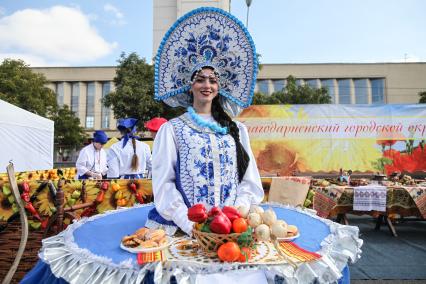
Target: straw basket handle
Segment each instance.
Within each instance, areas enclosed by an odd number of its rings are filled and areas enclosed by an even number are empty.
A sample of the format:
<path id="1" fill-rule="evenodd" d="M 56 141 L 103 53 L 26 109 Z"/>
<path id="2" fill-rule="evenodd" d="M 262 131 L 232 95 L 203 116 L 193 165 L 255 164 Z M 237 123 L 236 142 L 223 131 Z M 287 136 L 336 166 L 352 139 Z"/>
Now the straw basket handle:
<path id="1" fill-rule="evenodd" d="M 25 249 L 29 233 L 28 228 L 28 221 L 24 205 L 21 199 L 18 187 L 15 176 L 14 168 L 12 162 L 9 162 L 9 164 L 7 167 L 7 171 L 10 185 L 12 188 L 12 192 L 18 206 L 20 215 L 21 227 L 22 227 L 20 244 L 15 259 L 6 276 L 3 280 L 1 284 L 6 284 L 11 282 L 12 278 L 16 271 Z"/>

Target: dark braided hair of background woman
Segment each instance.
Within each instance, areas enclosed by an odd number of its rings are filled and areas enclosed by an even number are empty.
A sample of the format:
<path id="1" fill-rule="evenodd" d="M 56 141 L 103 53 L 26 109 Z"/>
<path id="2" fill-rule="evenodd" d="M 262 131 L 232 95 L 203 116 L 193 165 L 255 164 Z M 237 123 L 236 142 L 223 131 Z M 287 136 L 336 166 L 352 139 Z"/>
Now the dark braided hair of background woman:
<path id="1" fill-rule="evenodd" d="M 237 163 L 239 182 L 241 182 L 247 169 L 250 159 L 249 155 L 248 155 L 240 141 L 239 133 L 239 129 L 237 125 L 229 116 L 223 109 L 220 103 L 220 99 L 219 95 L 213 99 L 212 104 L 212 110 L 211 108 L 213 118 L 223 127 L 227 127 L 229 129 L 229 133 L 233 138 L 235 140 L 236 148 Z"/>

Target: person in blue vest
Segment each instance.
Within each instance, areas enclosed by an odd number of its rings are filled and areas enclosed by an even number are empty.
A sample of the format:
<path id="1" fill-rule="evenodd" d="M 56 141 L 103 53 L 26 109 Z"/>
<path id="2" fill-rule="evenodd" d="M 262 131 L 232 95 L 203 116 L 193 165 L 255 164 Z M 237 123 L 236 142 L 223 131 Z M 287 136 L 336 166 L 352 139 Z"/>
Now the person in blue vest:
<path id="1" fill-rule="evenodd" d="M 255 159 L 250 146 L 247 128 L 241 123 L 232 119 L 244 108 L 250 105 L 253 97 L 257 71 L 257 60 L 253 42 L 242 24 L 222 10 L 211 8 L 202 8 L 193 11 L 179 19 L 166 34 L 157 54 L 155 67 L 155 99 L 160 100 L 173 107 L 187 107 L 186 113 L 163 124 L 160 128 L 154 140 L 152 182 L 155 207 L 149 214 L 145 226 L 149 228 L 163 227 L 170 236 L 179 228 L 190 236 L 194 225 L 187 217 L 188 208 L 200 202 L 208 209 L 217 206 L 248 206 L 261 203 L 264 193 Z"/>
<path id="2" fill-rule="evenodd" d="M 93 133 L 93 142 L 82 149 L 79 154 L 78 158 L 76 162 L 77 176 L 78 179 L 101 179 L 106 177 L 107 169 L 107 158 L 105 150 L 103 149 L 103 145 L 107 143 L 108 137 L 104 131 L 98 130 Z"/>
<path id="3" fill-rule="evenodd" d="M 151 154 L 150 147 L 145 143 L 141 142 L 135 134 L 136 132 L 138 119 L 132 118 L 123 118 L 118 120 L 117 128 L 120 132 L 122 136 L 122 139 L 111 146 L 108 152 L 108 172 L 107 174 L 108 178 L 137 179 L 147 177 L 147 172 L 151 170 Z"/>

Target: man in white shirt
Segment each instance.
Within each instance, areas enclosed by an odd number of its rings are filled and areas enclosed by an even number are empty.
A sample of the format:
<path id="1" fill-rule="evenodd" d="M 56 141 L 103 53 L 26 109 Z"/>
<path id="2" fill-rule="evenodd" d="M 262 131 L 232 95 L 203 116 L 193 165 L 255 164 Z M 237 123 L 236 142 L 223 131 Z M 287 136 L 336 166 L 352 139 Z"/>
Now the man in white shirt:
<path id="1" fill-rule="evenodd" d="M 93 142 L 85 147 L 80 151 L 79 156 L 76 163 L 77 173 L 77 179 L 101 179 L 105 176 L 108 169 L 107 166 L 107 158 L 105 150 L 101 147 L 108 141 L 108 137 L 104 131 L 99 130 L 94 132 L 93 137 Z"/>

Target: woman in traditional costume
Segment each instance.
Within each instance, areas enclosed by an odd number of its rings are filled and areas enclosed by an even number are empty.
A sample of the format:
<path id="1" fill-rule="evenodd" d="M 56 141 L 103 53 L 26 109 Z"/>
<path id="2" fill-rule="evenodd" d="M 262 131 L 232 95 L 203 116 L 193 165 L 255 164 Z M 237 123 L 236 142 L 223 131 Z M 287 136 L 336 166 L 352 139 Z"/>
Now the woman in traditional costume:
<path id="1" fill-rule="evenodd" d="M 188 208 L 198 203 L 204 204 L 206 208 L 258 204 L 263 200 L 264 194 L 256 162 L 250 147 L 248 132 L 242 123 L 232 120 L 230 115 L 235 116 L 244 108 L 251 104 L 255 85 L 258 65 L 254 44 L 242 23 L 229 14 L 219 9 L 211 8 L 202 8 L 186 15 L 177 21 L 167 33 L 159 48 L 155 66 L 155 99 L 160 100 L 173 107 L 187 107 L 186 113 L 162 125 L 155 139 L 153 149 L 153 189 L 155 208 L 150 212 L 146 226 L 152 228 L 163 226 L 170 235 L 175 233 L 178 227 L 191 236 L 193 224 L 187 217 Z"/>
<path id="2" fill-rule="evenodd" d="M 108 138 L 105 132 L 100 130 L 96 130 L 93 135 L 93 142 L 82 149 L 79 154 L 78 158 L 76 162 L 77 176 L 78 179 L 101 179 L 106 176 L 107 169 L 107 156 L 105 150 L 101 147 L 108 142 Z"/>
<path id="3" fill-rule="evenodd" d="M 147 172 L 151 170 L 151 152 L 149 146 L 145 143 L 139 141 L 135 135 L 138 120 L 134 118 L 127 118 L 123 119 L 119 119 L 118 122 L 117 127 L 122 136 L 122 139 L 111 146 L 108 152 L 108 178 L 139 179 L 146 176 Z"/>

